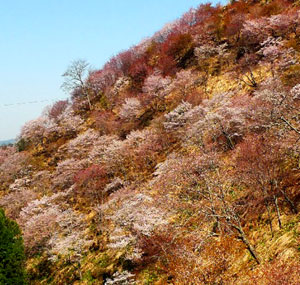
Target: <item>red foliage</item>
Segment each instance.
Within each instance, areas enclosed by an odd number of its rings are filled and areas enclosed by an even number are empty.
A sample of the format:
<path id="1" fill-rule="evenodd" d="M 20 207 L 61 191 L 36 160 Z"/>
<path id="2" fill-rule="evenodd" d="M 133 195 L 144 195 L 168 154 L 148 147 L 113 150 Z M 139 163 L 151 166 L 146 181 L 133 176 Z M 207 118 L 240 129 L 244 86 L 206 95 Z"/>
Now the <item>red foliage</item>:
<path id="1" fill-rule="evenodd" d="M 209 3 L 209 4 L 200 5 L 197 9 L 195 14 L 196 20 L 196 27 L 192 30 L 193 35 L 200 36 L 208 35 L 213 38 L 215 37 L 219 28 L 221 22 L 220 15 L 222 8 L 219 4 L 214 7 Z"/>
<path id="2" fill-rule="evenodd" d="M 277 204 L 277 197 L 279 200 L 278 205 L 280 206 L 283 200 L 290 208 L 291 212 L 297 213 L 297 206 L 293 200 L 288 190 L 287 192 L 286 182 L 290 180 L 291 171 L 284 167 L 285 163 L 284 146 L 276 142 L 273 138 L 269 136 L 266 138 L 262 135 L 258 136 L 248 136 L 239 146 L 239 153 L 236 159 L 236 176 L 239 183 L 243 183 L 252 192 L 249 196 L 251 203 L 262 202 L 265 204 L 267 210 L 269 211 L 269 207 L 274 207 L 278 212 L 278 219 L 279 227 L 281 227 L 280 214 L 280 210 Z M 271 217 L 268 216 L 271 232 L 272 233 Z M 254 213 L 256 209 L 252 209 L 252 213 Z M 256 197 L 252 197 L 253 193 Z"/>
<path id="3" fill-rule="evenodd" d="M 299 284 L 300 268 L 300 264 L 296 261 L 292 263 L 290 262 L 283 262 L 278 260 L 264 266 L 262 269 L 258 270 L 254 273 L 252 273 L 250 277 L 252 281 L 252 284 L 258 285 L 260 284 L 279 285 Z"/>
<path id="4" fill-rule="evenodd" d="M 173 74 L 176 72 L 176 67 L 185 67 L 194 55 L 194 48 L 193 39 L 191 35 L 187 33 L 183 34 L 179 33 L 171 33 L 161 47 L 160 59 L 159 66 L 162 71 L 164 75 Z"/>
<path id="5" fill-rule="evenodd" d="M 171 246 L 173 251 L 174 249 L 173 238 L 174 233 L 172 233 L 169 231 L 159 231 L 161 232 L 156 232 L 149 236 L 141 234 L 135 233 L 138 237 L 136 246 L 143 252 L 141 259 L 142 264 L 143 266 L 156 261 L 163 256 L 166 258 L 168 256 L 164 256 L 166 251 L 170 251 Z"/>
<path id="6" fill-rule="evenodd" d="M 103 182 L 103 178 L 106 176 L 106 172 L 104 168 L 98 165 L 92 165 L 92 166 L 77 173 L 74 179 L 78 186 L 86 186 L 90 181 L 91 180 L 95 180 L 97 185 L 97 186 L 101 186 Z"/>
<path id="7" fill-rule="evenodd" d="M 135 60 L 132 64 L 128 72 L 133 82 L 133 86 L 132 84 L 133 89 L 140 90 L 142 89 L 143 83 L 146 77 L 151 73 L 152 69 L 152 67 L 148 65 L 147 60 L 147 56 L 143 56 Z"/>
<path id="8" fill-rule="evenodd" d="M 167 55 L 162 55 L 161 53 L 161 56 L 159 60 L 158 66 L 164 76 L 171 75 L 175 75 L 178 70 L 176 67 L 176 62 L 172 57 Z"/>
<path id="9" fill-rule="evenodd" d="M 135 54 L 134 54 L 132 49 L 129 49 L 129 50 L 122 52 L 116 56 L 116 60 L 118 61 L 119 67 L 119 68 L 125 76 L 129 74 L 128 73 L 133 62 L 135 58 Z"/>
<path id="10" fill-rule="evenodd" d="M 103 202 L 103 198 L 102 191 L 108 181 L 107 173 L 104 167 L 97 165 L 93 165 L 88 168 L 80 171 L 75 175 L 74 180 L 76 184 L 76 193 L 82 198 L 83 198 L 91 203 L 99 203 Z"/>
<path id="11" fill-rule="evenodd" d="M 54 119 L 56 120 L 64 111 L 68 105 L 68 100 L 63 100 L 55 102 L 51 108 L 48 113 L 49 118 Z"/>
<path id="12" fill-rule="evenodd" d="M 275 0 L 268 2 L 268 4 L 267 5 L 263 5 L 260 15 L 256 15 L 259 16 L 269 16 L 280 13 L 289 7 L 291 3 L 291 1 L 287 0 Z"/>
<path id="13" fill-rule="evenodd" d="M 224 20 L 225 34 L 226 36 L 231 37 L 238 34 L 239 35 L 244 23 L 245 18 L 245 14 L 243 13 L 228 13 L 225 18 Z M 240 3 L 239 1 L 238 3 Z"/>
<path id="14" fill-rule="evenodd" d="M 202 102 L 207 96 L 207 95 L 203 93 L 205 92 L 201 92 L 197 90 L 191 90 L 193 91 L 189 92 L 185 98 L 185 101 L 193 105 L 194 106 L 200 105 Z"/>
<path id="15" fill-rule="evenodd" d="M 196 25 L 200 26 L 206 24 L 204 23 L 209 23 L 218 12 L 221 8 L 220 6 L 213 7 L 212 4 L 208 3 L 209 4 L 202 4 L 196 9 L 195 16 Z"/>
<path id="16" fill-rule="evenodd" d="M 110 134 L 118 134 L 120 130 L 120 123 L 117 119 L 115 114 L 111 111 L 93 111 L 92 116 L 95 121 L 95 126 L 97 130 L 99 130 L 101 135 Z"/>

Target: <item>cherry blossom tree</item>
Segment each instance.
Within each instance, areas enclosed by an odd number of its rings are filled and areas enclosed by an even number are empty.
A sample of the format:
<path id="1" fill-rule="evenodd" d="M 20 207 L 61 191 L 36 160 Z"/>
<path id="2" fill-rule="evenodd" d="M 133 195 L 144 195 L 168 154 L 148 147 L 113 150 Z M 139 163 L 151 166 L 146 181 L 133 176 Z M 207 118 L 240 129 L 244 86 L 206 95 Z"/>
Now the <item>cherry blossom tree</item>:
<path id="1" fill-rule="evenodd" d="M 82 118 L 78 115 L 77 116 L 71 106 L 68 106 L 64 111 L 58 118 L 59 121 L 58 130 L 57 130 L 59 134 L 63 134 L 67 136 L 74 136 L 77 132 L 81 131 L 81 126 L 84 122 Z"/>
<path id="2" fill-rule="evenodd" d="M 296 136 L 300 137 L 299 124 L 299 120 L 296 114 L 297 112 L 297 107 L 299 103 L 296 96 L 294 95 L 296 89 L 292 89 L 290 92 L 276 79 L 270 78 L 263 82 L 261 88 L 255 92 L 255 96 L 253 98 L 253 103 L 255 106 L 254 110 L 255 114 L 253 113 L 255 119 L 254 124 L 264 125 L 265 129 L 266 128 L 276 127 L 279 123 L 285 131 L 293 131 Z"/>
<path id="3" fill-rule="evenodd" d="M 111 67 L 107 62 L 101 70 L 90 71 L 89 75 L 87 79 L 87 83 L 90 89 L 92 89 L 95 94 L 106 91 L 107 89 L 115 83 L 118 78 L 118 76 Z"/>
<path id="4" fill-rule="evenodd" d="M 121 92 L 125 91 L 131 84 L 131 80 L 130 78 L 125 76 L 122 76 L 118 78 L 115 83 L 112 90 L 112 93 L 114 97 L 118 96 Z"/>
<path id="5" fill-rule="evenodd" d="M 287 14 L 283 13 L 281 14 L 273 15 L 268 19 L 269 21 L 268 29 L 269 29 L 272 35 L 279 36 L 286 34 L 291 28 L 293 26 L 296 14 Z"/>
<path id="6" fill-rule="evenodd" d="M 104 151 L 97 154 L 99 160 L 100 158 L 102 162 L 106 164 L 107 170 L 111 172 L 111 173 L 118 172 L 122 173 L 124 175 L 126 172 L 125 160 L 124 147 L 124 141 L 118 140 L 112 140 L 111 143 L 104 148 Z"/>
<path id="7" fill-rule="evenodd" d="M 292 99 L 295 100 L 300 100 L 300 84 L 298 84 L 294 86 L 290 91 L 291 95 L 292 95 Z"/>
<path id="8" fill-rule="evenodd" d="M 6 159 L 6 158 L 15 153 L 16 151 L 15 147 L 9 146 L 7 147 L 0 147 L 0 166 Z"/>
<path id="9" fill-rule="evenodd" d="M 58 152 L 67 153 L 69 157 L 71 157 L 75 159 L 82 159 L 87 156 L 87 155 L 93 146 L 94 142 L 98 140 L 99 136 L 99 135 L 96 131 L 92 129 L 88 129 L 88 130 L 80 134 L 75 138 L 71 140 L 66 144 L 61 147 Z"/>
<path id="10" fill-rule="evenodd" d="M 177 97 L 184 99 L 191 90 L 197 85 L 197 76 L 190 70 L 182 70 L 178 72 L 177 71 L 176 76 L 168 86 L 167 89 L 167 93 L 175 92 L 179 94 L 179 96 Z"/>
<path id="11" fill-rule="evenodd" d="M 169 113 L 165 115 L 165 119 L 164 126 L 169 131 L 177 129 L 185 125 L 186 121 L 186 114 L 190 109 L 191 111 L 192 106 L 190 103 L 186 102 L 183 101 L 182 103 L 177 106 L 174 110 Z"/>
<path id="12" fill-rule="evenodd" d="M 56 220 L 60 213 L 59 208 L 49 203 L 45 196 L 42 200 L 35 200 L 29 203 L 27 207 L 23 208 L 20 214 L 18 221 L 22 228 L 23 229 L 24 241 L 28 254 L 34 254 L 40 252 L 46 245 L 57 225 Z"/>
<path id="13" fill-rule="evenodd" d="M 250 45 L 254 45 L 259 43 L 266 39 L 268 36 L 268 28 L 267 30 L 268 24 L 268 19 L 265 17 L 261 17 L 259 18 L 246 20 L 243 25 L 243 27 L 241 31 L 241 35 L 244 40 L 245 44 Z"/>
<path id="14" fill-rule="evenodd" d="M 93 143 L 93 147 L 89 153 L 88 155 L 88 159 L 90 163 L 95 164 L 99 164 L 103 163 L 106 159 L 105 157 L 108 150 L 111 146 L 113 146 L 119 142 L 118 137 L 115 135 L 103 135 L 105 136 L 101 136 L 98 140 Z"/>
<path id="15" fill-rule="evenodd" d="M 130 195 L 126 200 L 119 201 L 117 207 L 111 214 L 107 213 L 106 218 L 112 221 L 120 227 L 126 230 L 131 231 L 134 237 L 137 232 L 147 236 L 151 236 L 155 228 L 161 225 L 165 225 L 168 223 L 167 218 L 170 214 L 166 211 L 157 207 L 152 204 L 153 199 L 147 195 L 140 193 Z M 125 247 L 128 243 L 121 242 Z M 110 246 L 115 247 L 114 244 Z M 110 211 L 111 213 L 112 207 Z"/>
<path id="16" fill-rule="evenodd" d="M 91 245 L 91 241 L 86 234 L 86 227 L 83 215 L 77 214 L 71 209 L 67 207 L 68 203 L 65 203 L 64 207 L 59 206 L 58 203 L 66 202 L 66 199 L 72 190 L 71 189 L 63 193 L 58 193 L 51 196 L 45 196 L 40 199 L 35 200 L 31 202 L 25 207 L 21 211 L 18 221 L 23 230 L 24 240 L 28 254 L 30 255 L 47 250 L 51 260 L 56 260 L 60 256 L 64 256 L 70 258 L 70 256 L 74 257 L 74 261 L 78 262 L 78 256 L 80 259 L 83 249 Z"/>
<path id="17" fill-rule="evenodd" d="M 8 194 L 1 198 L 0 202 L 0 206 L 4 208 L 6 212 L 6 215 L 12 219 L 16 220 L 19 216 L 20 213 L 22 209 L 26 207 L 29 203 L 37 198 L 37 195 L 32 191 L 28 189 L 24 188 L 21 188 Z"/>
<path id="18" fill-rule="evenodd" d="M 168 23 L 160 30 L 161 31 L 155 33 L 152 38 L 155 41 L 159 43 L 160 43 L 164 42 L 167 38 L 173 31 L 175 28 L 176 30 L 177 23 L 178 25 L 177 21 L 172 22 Z"/>
<path id="19" fill-rule="evenodd" d="M 115 178 L 109 183 L 105 186 L 104 191 L 106 194 L 110 195 L 110 194 L 115 192 L 122 188 L 123 186 L 124 188 L 125 182 L 123 180 L 118 177 Z"/>
<path id="20" fill-rule="evenodd" d="M 136 284 L 133 278 L 134 276 L 135 275 L 127 271 L 123 271 L 121 272 L 117 271 L 110 277 L 112 278 L 107 278 L 104 284 L 107 285 L 115 285 L 122 284 L 131 285 Z"/>
<path id="21" fill-rule="evenodd" d="M 59 162 L 54 173 L 54 177 L 52 180 L 52 187 L 55 189 L 60 191 L 68 188 L 71 187 L 74 182 L 74 178 L 75 174 L 84 169 L 88 166 L 88 162 L 87 159 L 79 160 L 74 159 L 70 158 Z"/>
<path id="22" fill-rule="evenodd" d="M 46 133 L 51 129 L 56 127 L 55 123 L 46 116 L 40 116 L 39 118 L 32 120 L 28 122 L 22 127 L 21 131 L 20 138 L 24 139 L 27 141 L 29 141 L 34 144 L 42 143 L 42 139 L 46 136 Z"/>
<path id="23" fill-rule="evenodd" d="M 206 147 L 212 144 L 217 144 L 225 149 L 233 149 L 235 145 L 243 136 L 247 128 L 245 112 L 242 107 L 235 107 L 230 101 L 231 94 L 224 93 L 224 94 L 215 95 L 211 100 L 206 100 L 203 107 L 194 107 L 186 116 L 191 118 L 195 117 L 195 113 L 200 115 L 200 119 L 192 124 L 187 134 L 187 139 L 201 146 Z"/>
<path id="24" fill-rule="evenodd" d="M 119 114 L 120 117 L 124 120 L 133 120 L 137 118 L 141 111 L 141 105 L 140 101 L 136 98 L 127 98 L 126 97 L 125 102 L 121 107 Z"/>
<path id="25" fill-rule="evenodd" d="M 171 81 L 170 77 L 164 77 L 159 74 L 154 74 L 147 77 L 144 83 L 143 92 L 144 92 L 150 96 L 157 97 L 161 99 L 165 97 L 167 94 L 167 88 L 171 82 Z"/>
<path id="26" fill-rule="evenodd" d="M 24 177 L 24 176 L 28 175 L 31 170 L 29 165 L 28 164 L 29 158 L 29 154 L 25 152 L 20 152 L 22 153 L 13 153 L 13 154 L 6 157 L 0 166 L 0 180 L 2 183 L 13 182 L 15 179 Z"/>
<path id="27" fill-rule="evenodd" d="M 275 68 L 276 62 L 281 55 L 283 54 L 282 49 L 282 44 L 280 40 L 281 39 L 277 39 L 270 37 L 268 37 L 265 41 L 261 43 L 261 49 L 257 52 L 263 56 L 263 58 L 262 62 L 264 62 L 268 63 L 271 67 L 272 76 L 274 77 L 275 75 Z"/>
<path id="28" fill-rule="evenodd" d="M 48 244 L 50 248 L 50 258 L 53 260 L 58 259 L 59 255 L 60 256 L 68 257 L 69 260 L 79 262 L 83 254 L 84 250 L 86 250 L 92 245 L 93 241 L 89 237 L 86 232 L 86 225 L 84 219 L 84 215 L 75 213 L 72 209 L 66 209 L 57 217 L 56 221 L 58 225 L 58 229 L 52 234 Z"/>

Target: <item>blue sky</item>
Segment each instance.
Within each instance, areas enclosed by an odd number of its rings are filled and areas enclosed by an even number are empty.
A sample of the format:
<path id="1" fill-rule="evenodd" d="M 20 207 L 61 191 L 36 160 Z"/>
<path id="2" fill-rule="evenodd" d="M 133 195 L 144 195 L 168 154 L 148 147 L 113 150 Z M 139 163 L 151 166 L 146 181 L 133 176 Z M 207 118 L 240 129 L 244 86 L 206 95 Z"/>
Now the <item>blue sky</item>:
<path id="1" fill-rule="evenodd" d="M 19 133 L 21 126 L 27 121 L 38 117 L 46 106 L 60 99 L 69 98 L 59 89 L 62 82 L 61 75 L 72 60 L 82 58 L 91 63 L 94 68 L 99 68 L 112 56 L 125 49 L 137 43 L 144 38 L 150 36 L 165 24 L 179 17 L 191 7 L 196 7 L 205 1 L 197 0 L 76 0 L 18 0 L 10 1 L 0 0 L 0 25 L 1 29 L 0 38 L 0 141 L 16 137 Z M 18 104 L 33 101 L 45 101 L 33 104 Z"/>

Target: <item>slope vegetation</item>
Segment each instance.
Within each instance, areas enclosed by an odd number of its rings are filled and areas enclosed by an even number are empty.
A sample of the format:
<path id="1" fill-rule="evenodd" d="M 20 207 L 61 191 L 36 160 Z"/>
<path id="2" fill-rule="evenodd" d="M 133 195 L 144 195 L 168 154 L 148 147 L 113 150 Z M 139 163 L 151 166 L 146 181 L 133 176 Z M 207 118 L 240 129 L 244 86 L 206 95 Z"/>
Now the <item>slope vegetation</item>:
<path id="1" fill-rule="evenodd" d="M 300 268 L 299 258 L 300 248 L 299 202 L 300 198 L 300 9 L 297 2 L 281 0 L 265 1 L 234 1 L 226 6 L 200 5 L 139 44 L 115 56 L 99 70 L 87 72 L 88 64 L 81 60 L 73 62 L 64 75 L 65 79 L 64 88 L 71 91 L 71 101 L 59 101 L 45 111 L 41 117 L 25 124 L 15 147 L 8 146 L 0 149 L 0 205 L 9 217 L 15 219 L 22 229 L 27 254 L 27 272 L 30 284 L 299 284 Z"/>

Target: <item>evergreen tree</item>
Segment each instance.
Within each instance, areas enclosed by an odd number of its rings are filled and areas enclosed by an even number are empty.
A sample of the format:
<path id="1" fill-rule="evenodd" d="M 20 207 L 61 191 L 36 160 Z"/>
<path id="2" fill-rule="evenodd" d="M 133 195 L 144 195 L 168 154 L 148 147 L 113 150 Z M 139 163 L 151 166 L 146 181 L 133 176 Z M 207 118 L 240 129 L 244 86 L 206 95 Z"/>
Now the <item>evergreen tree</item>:
<path id="1" fill-rule="evenodd" d="M 7 218 L 4 213 L 3 209 L 0 209 L 0 284 L 11 285 L 19 285 L 26 284 L 25 277 L 24 263 L 25 259 L 24 247 L 20 229 L 17 223 Z"/>

